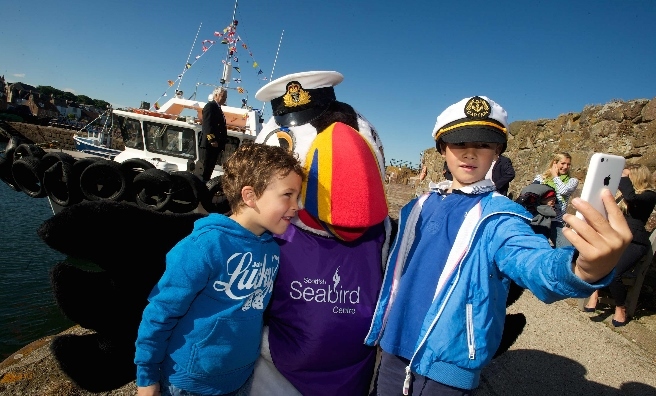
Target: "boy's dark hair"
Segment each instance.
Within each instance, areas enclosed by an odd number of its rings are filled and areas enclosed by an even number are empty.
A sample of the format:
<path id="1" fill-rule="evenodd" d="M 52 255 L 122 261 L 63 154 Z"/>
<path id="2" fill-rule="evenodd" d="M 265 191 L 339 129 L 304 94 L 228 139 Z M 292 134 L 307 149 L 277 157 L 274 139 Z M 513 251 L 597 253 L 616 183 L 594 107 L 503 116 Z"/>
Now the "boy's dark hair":
<path id="1" fill-rule="evenodd" d="M 246 186 L 252 186 L 257 198 L 261 197 L 274 176 L 279 177 L 285 177 L 291 172 L 295 172 L 304 180 L 305 174 L 297 156 L 280 147 L 253 143 L 244 143 L 231 155 L 223 165 L 224 173 L 222 180 L 223 191 L 233 213 L 239 212 L 240 208 L 245 205 L 241 195 L 242 188 Z"/>

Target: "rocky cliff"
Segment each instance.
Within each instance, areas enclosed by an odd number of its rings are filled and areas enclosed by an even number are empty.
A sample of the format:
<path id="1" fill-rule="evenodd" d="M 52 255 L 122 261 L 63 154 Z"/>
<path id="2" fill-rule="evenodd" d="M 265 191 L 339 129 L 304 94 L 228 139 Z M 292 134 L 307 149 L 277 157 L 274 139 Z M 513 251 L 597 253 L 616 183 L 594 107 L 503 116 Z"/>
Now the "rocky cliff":
<path id="1" fill-rule="evenodd" d="M 573 196 L 579 196 L 587 169 L 588 161 L 594 152 L 602 152 L 624 156 L 628 163 L 639 163 L 647 166 L 652 172 L 656 171 L 656 98 L 650 99 L 638 99 L 625 102 L 613 101 L 604 105 L 585 106 L 581 112 L 564 114 L 555 119 L 542 119 L 534 121 L 517 121 L 510 124 L 509 142 L 505 155 L 511 159 L 516 172 L 516 177 L 510 185 L 510 192 L 516 196 L 521 189 L 531 182 L 535 176 L 545 170 L 554 154 L 558 152 L 568 152 L 572 157 L 572 175 L 580 180 L 579 189 Z M 428 175 L 418 188 L 425 191 L 429 180 L 436 181 L 442 180 L 443 159 L 434 147 L 426 150 L 423 157 L 428 169 Z M 650 230 L 656 225 L 652 216 Z"/>

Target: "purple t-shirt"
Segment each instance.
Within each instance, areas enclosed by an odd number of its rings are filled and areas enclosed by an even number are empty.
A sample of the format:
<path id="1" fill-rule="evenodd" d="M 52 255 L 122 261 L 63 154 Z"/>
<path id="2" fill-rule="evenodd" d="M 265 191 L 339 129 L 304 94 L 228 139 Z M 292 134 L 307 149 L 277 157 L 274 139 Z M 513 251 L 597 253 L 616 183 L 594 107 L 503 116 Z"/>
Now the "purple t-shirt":
<path id="1" fill-rule="evenodd" d="M 382 247 L 385 237 L 383 224 L 371 228 L 355 242 L 345 242 L 304 232 L 292 225 L 277 241 L 281 249 L 281 259 L 272 297 L 267 311 L 270 351 L 276 368 L 304 395 L 334 395 L 339 394 L 366 395 L 373 375 L 376 353 L 376 349 L 365 345 L 364 340 L 368 332 L 382 282 Z"/>

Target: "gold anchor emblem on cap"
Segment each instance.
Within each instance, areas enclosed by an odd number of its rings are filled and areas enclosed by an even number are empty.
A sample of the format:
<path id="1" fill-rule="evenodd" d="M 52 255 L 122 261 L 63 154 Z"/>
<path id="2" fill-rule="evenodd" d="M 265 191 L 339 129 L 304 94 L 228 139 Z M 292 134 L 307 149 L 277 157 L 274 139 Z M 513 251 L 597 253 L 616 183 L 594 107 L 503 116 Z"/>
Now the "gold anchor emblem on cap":
<path id="1" fill-rule="evenodd" d="M 307 104 L 311 102 L 311 96 L 307 91 L 302 88 L 301 84 L 296 81 L 291 81 L 293 82 L 288 83 L 286 88 L 286 92 L 283 98 L 283 102 L 286 107 L 295 107 Z"/>
<path id="2" fill-rule="evenodd" d="M 467 117 L 472 118 L 487 118 L 491 113 L 491 107 L 489 103 L 485 100 L 477 96 L 475 96 L 468 100 L 465 106 L 464 111 Z"/>

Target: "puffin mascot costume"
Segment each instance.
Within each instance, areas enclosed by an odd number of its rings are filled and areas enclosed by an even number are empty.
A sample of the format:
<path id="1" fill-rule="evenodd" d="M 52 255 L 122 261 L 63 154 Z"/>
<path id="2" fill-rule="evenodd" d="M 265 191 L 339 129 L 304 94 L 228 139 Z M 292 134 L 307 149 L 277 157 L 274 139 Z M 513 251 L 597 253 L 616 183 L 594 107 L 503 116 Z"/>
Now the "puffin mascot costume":
<path id="1" fill-rule="evenodd" d="M 344 79 L 340 73 L 332 71 L 313 71 L 287 75 L 269 83 L 257 92 L 256 98 L 261 101 L 270 101 L 273 115 L 256 139 L 256 143 L 282 146 L 297 154 L 307 173 L 302 189 L 298 215 L 284 234 L 276 237 L 281 249 L 281 261 L 271 300 L 265 316 L 261 358 L 256 365 L 252 395 L 367 395 L 372 378 L 376 359 L 376 349 L 365 345 L 363 341 L 368 332 L 382 282 L 382 273 L 391 234 L 391 227 L 383 182 L 384 162 L 382 143 L 373 126 L 350 105 L 337 101 L 333 87 Z"/>

